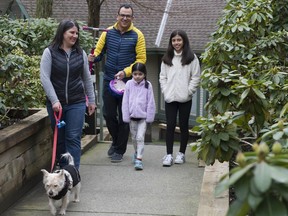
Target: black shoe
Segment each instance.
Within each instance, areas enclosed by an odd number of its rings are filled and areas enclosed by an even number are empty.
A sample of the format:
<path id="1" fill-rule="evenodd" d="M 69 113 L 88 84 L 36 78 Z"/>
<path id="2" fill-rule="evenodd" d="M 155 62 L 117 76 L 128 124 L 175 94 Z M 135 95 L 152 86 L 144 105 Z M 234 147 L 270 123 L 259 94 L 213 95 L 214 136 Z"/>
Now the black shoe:
<path id="1" fill-rule="evenodd" d="M 113 145 L 111 145 L 107 153 L 108 157 L 110 157 L 110 159 L 115 152 L 115 149 Z"/>
<path id="2" fill-rule="evenodd" d="M 114 163 L 118 163 L 122 161 L 123 159 L 123 155 L 121 154 L 119 154 L 115 152 L 112 156 L 111 158 L 111 162 Z"/>

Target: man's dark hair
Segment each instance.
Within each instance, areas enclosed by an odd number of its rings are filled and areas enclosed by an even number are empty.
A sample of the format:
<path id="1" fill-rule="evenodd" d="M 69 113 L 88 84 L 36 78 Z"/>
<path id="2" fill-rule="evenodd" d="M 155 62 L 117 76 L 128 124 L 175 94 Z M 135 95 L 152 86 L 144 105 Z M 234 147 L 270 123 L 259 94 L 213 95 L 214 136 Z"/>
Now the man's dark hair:
<path id="1" fill-rule="evenodd" d="M 118 15 L 120 12 L 121 8 L 125 7 L 123 8 L 127 9 L 131 8 L 132 12 L 132 17 L 134 13 L 133 10 L 132 6 L 130 4 L 124 3 L 126 4 L 121 4 L 118 10 Z"/>

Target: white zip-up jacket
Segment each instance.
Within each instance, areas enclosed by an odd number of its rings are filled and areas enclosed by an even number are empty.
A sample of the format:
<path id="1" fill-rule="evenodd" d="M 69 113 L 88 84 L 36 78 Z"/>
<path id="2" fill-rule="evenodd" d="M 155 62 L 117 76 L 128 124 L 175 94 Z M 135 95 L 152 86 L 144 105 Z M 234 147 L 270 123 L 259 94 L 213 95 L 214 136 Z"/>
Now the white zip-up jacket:
<path id="1" fill-rule="evenodd" d="M 163 92 L 165 102 L 169 103 L 174 102 L 179 102 L 183 103 L 188 101 L 192 99 L 193 94 L 195 93 L 200 82 L 200 70 L 201 72 L 199 61 L 196 55 L 193 61 L 188 65 L 182 66 L 181 60 L 182 56 L 182 52 L 177 54 L 174 50 L 174 56 L 172 60 L 172 67 L 162 62 L 161 67 L 161 71 L 159 76 L 159 80 L 161 88 L 162 94 Z"/>

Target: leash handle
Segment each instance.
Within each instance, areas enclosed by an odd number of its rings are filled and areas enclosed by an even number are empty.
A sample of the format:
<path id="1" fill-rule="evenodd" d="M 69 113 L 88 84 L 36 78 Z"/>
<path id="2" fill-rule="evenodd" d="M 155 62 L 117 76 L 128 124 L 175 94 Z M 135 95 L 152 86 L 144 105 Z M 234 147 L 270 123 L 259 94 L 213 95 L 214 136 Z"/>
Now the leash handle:
<path id="1" fill-rule="evenodd" d="M 60 109 L 58 113 L 58 117 L 56 112 L 54 112 L 54 115 L 56 122 L 54 130 L 54 136 L 53 143 L 52 156 L 51 171 L 52 173 L 55 164 L 56 156 L 57 144 L 58 132 L 58 128 L 60 128 L 59 125 L 62 114 L 62 109 Z"/>

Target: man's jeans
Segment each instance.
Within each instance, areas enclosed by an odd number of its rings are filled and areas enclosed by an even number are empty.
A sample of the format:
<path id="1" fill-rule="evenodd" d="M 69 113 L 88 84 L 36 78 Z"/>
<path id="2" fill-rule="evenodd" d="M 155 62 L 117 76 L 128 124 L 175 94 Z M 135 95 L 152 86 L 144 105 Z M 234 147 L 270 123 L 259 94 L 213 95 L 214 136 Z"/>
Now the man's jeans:
<path id="1" fill-rule="evenodd" d="M 115 148 L 115 152 L 122 155 L 126 152 L 127 144 L 129 136 L 129 124 L 124 122 L 123 123 L 122 114 L 122 97 L 118 98 L 112 95 L 109 88 L 109 81 L 105 80 L 104 79 L 103 98 L 103 103 L 104 101 L 103 109 L 103 113 L 106 123 L 109 132 L 113 139 L 112 144 Z"/>

